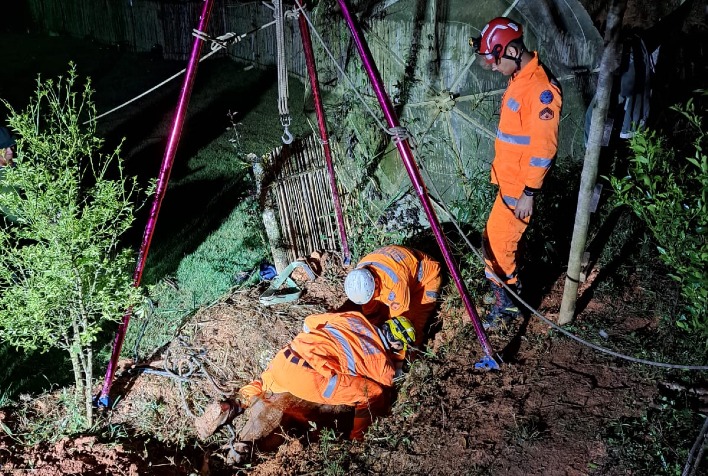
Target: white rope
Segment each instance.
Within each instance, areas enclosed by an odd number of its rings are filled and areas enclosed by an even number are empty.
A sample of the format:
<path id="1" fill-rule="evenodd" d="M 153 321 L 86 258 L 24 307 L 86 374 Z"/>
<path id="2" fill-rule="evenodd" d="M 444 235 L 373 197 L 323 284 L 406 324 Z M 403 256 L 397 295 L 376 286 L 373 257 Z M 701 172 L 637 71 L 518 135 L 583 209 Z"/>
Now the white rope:
<path id="1" fill-rule="evenodd" d="M 201 62 L 212 56 L 218 51 L 231 45 L 239 42 L 249 35 L 273 25 L 276 21 L 273 21 L 246 33 L 236 36 L 236 34 L 231 32 L 218 37 L 215 39 L 194 28 L 192 35 L 204 41 L 212 41 L 211 52 L 203 56 L 198 62 Z M 148 90 L 116 107 L 97 116 L 91 120 L 83 122 L 86 124 L 95 121 L 112 113 L 153 92 L 186 72 L 185 68 Z"/>
<path id="2" fill-rule="evenodd" d="M 277 71 L 278 87 L 278 107 L 281 125 L 283 126 L 284 132 L 281 139 L 285 145 L 293 142 L 293 137 L 289 130 L 291 122 L 291 118 L 288 107 L 288 82 L 285 52 L 284 18 L 282 0 L 273 0 L 274 19 L 276 26 Z"/>

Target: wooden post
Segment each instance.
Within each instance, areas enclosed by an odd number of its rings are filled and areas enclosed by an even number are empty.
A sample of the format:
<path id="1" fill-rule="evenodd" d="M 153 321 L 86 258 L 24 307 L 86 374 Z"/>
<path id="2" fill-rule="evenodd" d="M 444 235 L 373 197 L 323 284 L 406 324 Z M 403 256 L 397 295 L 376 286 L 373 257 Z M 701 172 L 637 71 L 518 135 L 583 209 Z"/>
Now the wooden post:
<path id="1" fill-rule="evenodd" d="M 605 35 L 605 49 L 601 60 L 596 95 L 596 104 L 592 113 L 591 124 L 585 156 L 581 180 L 565 285 L 559 314 L 558 323 L 562 325 L 571 322 L 574 316 L 583 257 L 587 240 L 587 233 L 589 226 L 592 199 L 596 181 L 605 121 L 608 112 L 614 72 L 618 66 L 620 53 L 618 40 L 627 0 L 612 0 L 608 11 Z"/>
<path id="2" fill-rule="evenodd" d="M 257 188 L 257 194 L 262 212 L 262 218 L 267 237 L 270 245 L 274 265 L 278 273 L 282 272 L 289 264 L 287 253 L 283 246 L 282 237 L 277 217 L 273 207 L 273 201 L 267 187 L 264 187 L 264 182 L 265 172 L 263 167 L 262 158 L 254 154 L 250 154 L 246 157 L 251 161 Z"/>

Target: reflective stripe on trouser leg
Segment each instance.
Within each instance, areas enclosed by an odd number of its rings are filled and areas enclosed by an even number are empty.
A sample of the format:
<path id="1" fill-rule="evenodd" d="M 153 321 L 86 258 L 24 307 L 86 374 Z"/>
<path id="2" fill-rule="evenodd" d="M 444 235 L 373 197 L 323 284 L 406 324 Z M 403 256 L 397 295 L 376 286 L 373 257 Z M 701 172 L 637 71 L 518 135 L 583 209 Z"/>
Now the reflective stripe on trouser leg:
<path id="1" fill-rule="evenodd" d="M 519 242 L 528 225 L 528 219 L 522 220 L 515 217 L 513 209 L 506 205 L 502 199 L 500 194 L 498 194 L 489 216 L 485 230 L 485 260 L 487 267 L 485 271 L 488 278 L 493 281 L 497 280 L 489 274 L 491 269 L 497 276 L 508 284 L 513 284 L 517 283 L 516 268 L 516 256 Z"/>

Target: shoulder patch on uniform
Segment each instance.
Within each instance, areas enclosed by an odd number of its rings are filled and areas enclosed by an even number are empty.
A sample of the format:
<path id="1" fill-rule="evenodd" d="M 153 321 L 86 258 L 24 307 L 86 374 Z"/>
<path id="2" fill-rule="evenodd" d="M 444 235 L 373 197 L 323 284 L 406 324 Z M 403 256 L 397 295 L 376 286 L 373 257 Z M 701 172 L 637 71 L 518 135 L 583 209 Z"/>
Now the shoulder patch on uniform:
<path id="1" fill-rule="evenodd" d="M 542 109 L 539 114 L 539 118 L 542 120 L 549 120 L 553 119 L 554 115 L 554 111 L 547 107 L 543 109 Z"/>
<path id="2" fill-rule="evenodd" d="M 540 95 L 540 100 L 542 104 L 549 104 L 553 101 L 554 97 L 553 93 L 549 90 L 544 90 Z"/>
<path id="3" fill-rule="evenodd" d="M 509 98 L 506 103 L 510 110 L 514 112 L 518 112 L 521 107 L 521 105 L 518 101 L 513 98 Z"/>

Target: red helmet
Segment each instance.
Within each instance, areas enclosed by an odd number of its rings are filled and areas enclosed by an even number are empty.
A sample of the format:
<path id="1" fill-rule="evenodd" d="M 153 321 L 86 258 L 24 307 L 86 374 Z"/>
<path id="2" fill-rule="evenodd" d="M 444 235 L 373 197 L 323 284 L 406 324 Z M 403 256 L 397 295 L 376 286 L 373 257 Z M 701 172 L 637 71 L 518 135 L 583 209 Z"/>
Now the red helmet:
<path id="1" fill-rule="evenodd" d="M 471 41 L 476 53 L 485 56 L 485 60 L 487 64 L 498 61 L 504 54 L 506 47 L 511 41 L 522 38 L 523 34 L 523 29 L 521 25 L 506 17 L 497 17 L 485 25 L 481 32 L 481 36 Z"/>

